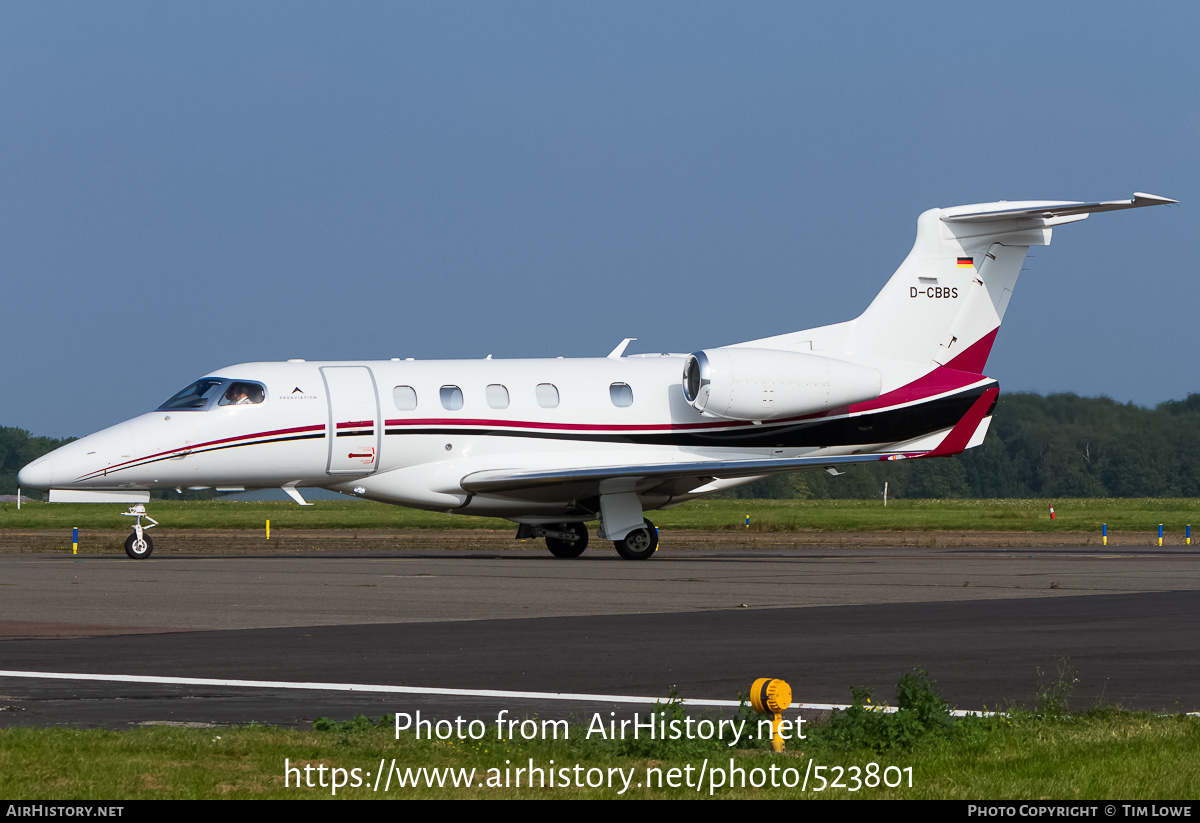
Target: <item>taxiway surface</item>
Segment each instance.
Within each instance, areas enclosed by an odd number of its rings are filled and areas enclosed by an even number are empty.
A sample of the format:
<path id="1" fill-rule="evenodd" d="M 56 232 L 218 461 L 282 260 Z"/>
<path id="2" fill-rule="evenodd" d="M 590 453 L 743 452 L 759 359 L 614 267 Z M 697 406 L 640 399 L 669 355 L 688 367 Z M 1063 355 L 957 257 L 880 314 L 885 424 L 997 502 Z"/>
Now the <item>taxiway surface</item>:
<path id="1" fill-rule="evenodd" d="M 613 704 L 441 693 L 446 689 L 664 697 L 674 687 L 683 698 L 734 699 L 758 676 L 783 677 L 800 703 L 846 703 L 852 686 L 868 686 L 887 699 L 896 680 L 915 665 L 928 670 L 952 705 L 973 710 L 1033 703 L 1040 682 L 1057 679 L 1060 662 L 1068 659 L 1077 707 L 1102 699 L 1138 709 L 1200 710 L 1200 553 L 1188 548 L 937 548 L 741 551 L 687 548 L 685 538 L 646 563 L 622 561 L 612 551 L 594 550 L 575 560 L 556 560 L 538 549 L 298 554 L 291 556 L 173 556 L 165 552 L 141 562 L 116 556 L 0 555 L 0 668 L 6 671 L 417 687 L 428 693 L 395 694 L 52 679 L 0 676 L 0 726 L 78 724 L 113 728 L 141 722 L 309 724 L 315 718 L 421 711 L 437 716 L 494 717 L 499 710 L 553 717 L 611 708 Z"/>

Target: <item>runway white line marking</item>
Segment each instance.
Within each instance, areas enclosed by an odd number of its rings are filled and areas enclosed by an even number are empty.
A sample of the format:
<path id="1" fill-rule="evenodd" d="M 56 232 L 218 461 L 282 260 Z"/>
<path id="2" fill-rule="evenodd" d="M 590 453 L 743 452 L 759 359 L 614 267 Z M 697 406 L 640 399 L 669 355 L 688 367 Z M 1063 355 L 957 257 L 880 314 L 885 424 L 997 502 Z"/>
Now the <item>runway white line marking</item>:
<path id="1" fill-rule="evenodd" d="M 261 688 L 403 694 L 415 694 L 439 696 L 496 697 L 502 698 L 647 704 L 659 704 L 667 702 L 668 698 L 639 696 L 499 690 L 482 690 L 362 684 L 250 680 L 157 676 L 19 671 L 0 670 L 0 677 L 163 684 L 168 685 L 194 685 L 242 688 Z M 737 708 L 742 704 L 735 700 L 710 700 L 680 697 L 679 703 L 690 706 L 728 707 Z M 788 708 L 806 710 L 846 710 L 849 704 L 792 703 Z M 961 716 L 980 713 L 956 709 L 951 714 Z M 880 707 L 877 711 L 896 711 L 895 707 Z"/>

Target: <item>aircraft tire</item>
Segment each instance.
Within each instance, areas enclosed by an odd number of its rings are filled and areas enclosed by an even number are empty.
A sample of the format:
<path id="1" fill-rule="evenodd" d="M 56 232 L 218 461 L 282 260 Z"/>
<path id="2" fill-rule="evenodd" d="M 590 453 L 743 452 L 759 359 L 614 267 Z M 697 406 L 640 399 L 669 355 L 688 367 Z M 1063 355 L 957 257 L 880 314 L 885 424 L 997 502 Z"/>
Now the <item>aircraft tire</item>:
<path id="1" fill-rule="evenodd" d="M 551 537 L 546 538 L 547 549 L 557 558 L 575 558 L 583 554 L 587 547 L 589 536 L 586 527 L 581 523 L 565 523 L 559 525 L 560 530 L 572 532 L 578 536 L 574 541 Z"/>
<path id="2" fill-rule="evenodd" d="M 142 541 L 145 547 L 139 547 L 136 534 L 130 534 L 125 541 L 125 551 L 130 558 L 137 560 L 148 558 L 151 554 L 153 550 L 152 540 L 147 536 L 143 536 Z"/>
<path id="3" fill-rule="evenodd" d="M 647 519 L 643 528 L 633 530 L 621 540 L 614 541 L 614 545 L 619 555 L 626 560 L 646 560 L 653 556 L 659 546 L 659 536 L 656 527 Z"/>

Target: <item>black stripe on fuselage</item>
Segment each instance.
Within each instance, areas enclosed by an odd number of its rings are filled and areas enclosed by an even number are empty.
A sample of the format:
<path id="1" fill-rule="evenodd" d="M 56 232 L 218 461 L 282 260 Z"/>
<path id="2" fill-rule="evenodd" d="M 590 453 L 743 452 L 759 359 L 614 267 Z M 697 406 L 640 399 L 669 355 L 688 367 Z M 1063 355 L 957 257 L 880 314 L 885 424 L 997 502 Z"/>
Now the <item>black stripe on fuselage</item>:
<path id="1" fill-rule="evenodd" d="M 117 468 L 94 472 L 85 479 L 93 479 L 97 477 L 114 475 L 124 470 L 143 467 L 155 463 L 185 458 L 190 456 L 241 447 L 325 438 L 325 432 L 321 432 L 313 434 L 301 434 L 262 440 L 228 443 L 207 447 L 201 447 L 191 450 L 181 450 L 173 453 L 139 461 Z"/>
<path id="2" fill-rule="evenodd" d="M 550 440 L 698 447 L 799 448 L 846 446 L 901 442 L 955 426 L 985 391 L 998 385 L 993 382 L 953 395 L 908 406 L 829 420 L 809 420 L 780 425 L 765 425 L 701 431 L 668 431 L 648 433 L 624 432 L 588 432 L 545 430 L 524 431 L 497 427 L 389 427 L 384 430 L 386 435 L 415 435 L 520 437 Z"/>

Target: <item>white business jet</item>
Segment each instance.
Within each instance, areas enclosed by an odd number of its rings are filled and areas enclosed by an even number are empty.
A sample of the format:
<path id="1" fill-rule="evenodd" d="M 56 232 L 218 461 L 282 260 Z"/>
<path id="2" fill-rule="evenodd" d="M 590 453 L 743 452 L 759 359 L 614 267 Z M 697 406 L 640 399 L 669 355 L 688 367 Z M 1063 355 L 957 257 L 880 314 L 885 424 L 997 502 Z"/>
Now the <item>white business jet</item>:
<path id="1" fill-rule="evenodd" d="M 50 500 L 146 503 L 153 488 L 281 488 L 303 506 L 302 488 L 323 488 L 358 497 L 428 510 L 508 518 L 518 524 L 517 537 L 543 537 L 555 557 L 578 557 L 588 545 L 587 522 L 599 520 L 598 534 L 627 559 L 649 559 L 657 549 L 659 534 L 643 514 L 777 473 L 873 461 L 954 455 L 983 442 L 999 387 L 982 372 L 1029 247 L 1049 244 L 1053 227 L 1085 219 L 1087 214 L 1178 202 L 1137 192 L 1131 200 L 1084 203 L 1051 201 L 1002 202 L 928 210 L 919 217 L 915 246 L 888 283 L 857 320 L 686 354 L 625 355 L 626 339 L 606 357 L 571 359 L 247 363 L 218 370 L 184 388 L 156 410 L 61 447 L 19 471 L 21 486 L 49 489 Z M 153 549 L 139 519 L 125 547 L 132 558 L 146 558 Z"/>

